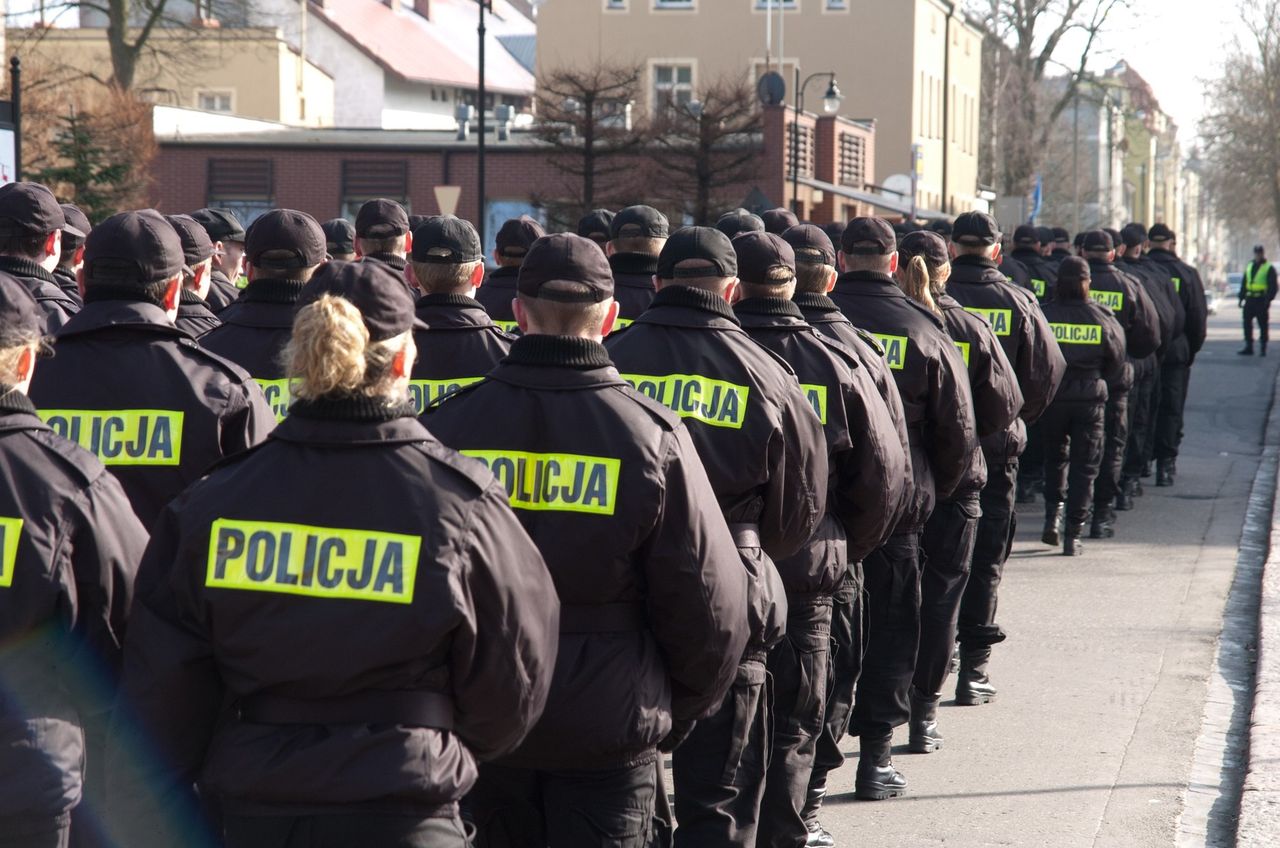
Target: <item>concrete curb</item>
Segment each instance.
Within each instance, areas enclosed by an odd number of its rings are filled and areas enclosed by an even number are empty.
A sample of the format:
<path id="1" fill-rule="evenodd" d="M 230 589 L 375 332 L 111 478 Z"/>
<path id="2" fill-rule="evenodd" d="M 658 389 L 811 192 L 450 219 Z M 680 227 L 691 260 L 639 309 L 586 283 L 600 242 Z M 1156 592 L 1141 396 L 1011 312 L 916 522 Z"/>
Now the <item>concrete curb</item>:
<path id="1" fill-rule="evenodd" d="M 1253 515 L 1255 497 L 1251 495 L 1249 512 L 1241 545 L 1243 554 L 1250 535 L 1250 523 L 1254 521 L 1268 528 L 1265 556 L 1261 574 L 1258 612 L 1257 647 L 1252 708 L 1248 733 L 1247 770 L 1241 795 L 1236 845 L 1246 848 L 1274 847 L 1280 839 L 1280 510 L 1274 509 L 1277 487 L 1280 483 L 1276 469 L 1280 446 L 1280 406 L 1273 397 L 1264 444 L 1264 450 L 1255 489 L 1265 485 L 1269 490 L 1269 515 Z"/>

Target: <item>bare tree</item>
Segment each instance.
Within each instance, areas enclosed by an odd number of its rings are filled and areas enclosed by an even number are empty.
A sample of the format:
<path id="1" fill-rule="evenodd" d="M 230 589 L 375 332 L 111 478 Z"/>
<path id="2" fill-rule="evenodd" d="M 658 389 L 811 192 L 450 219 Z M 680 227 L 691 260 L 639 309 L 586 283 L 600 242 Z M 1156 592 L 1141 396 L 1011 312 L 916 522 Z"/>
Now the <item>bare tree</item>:
<path id="1" fill-rule="evenodd" d="M 684 105 L 673 105 L 656 118 L 653 130 L 652 159 L 662 184 L 654 189 L 673 205 L 687 211 L 698 225 L 712 224 L 718 211 L 736 201 L 742 185 L 758 177 L 763 123 L 756 92 L 744 79 L 724 79 L 708 85 L 699 92 L 696 100 Z"/>

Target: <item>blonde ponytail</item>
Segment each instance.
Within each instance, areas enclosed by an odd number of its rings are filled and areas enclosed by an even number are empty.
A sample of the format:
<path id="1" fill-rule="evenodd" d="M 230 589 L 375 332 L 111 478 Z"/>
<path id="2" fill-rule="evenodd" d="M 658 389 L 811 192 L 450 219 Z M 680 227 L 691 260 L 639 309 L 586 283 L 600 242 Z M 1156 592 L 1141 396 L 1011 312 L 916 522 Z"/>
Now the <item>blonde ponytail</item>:
<path id="1" fill-rule="evenodd" d="M 371 342 L 359 310 L 344 298 L 324 294 L 317 300 L 300 309 L 295 319 L 291 338 L 285 350 L 284 357 L 291 379 L 291 392 L 294 397 L 309 400 L 332 396 L 362 395 L 372 397 L 389 396 L 393 393 L 395 380 L 391 374 L 391 365 L 397 354 L 413 344 L 409 333 L 381 342 Z M 406 352 L 412 358 L 413 350 Z"/>
<path id="2" fill-rule="evenodd" d="M 912 299 L 922 304 L 932 312 L 941 315 L 931 290 L 931 275 L 927 264 L 923 256 L 917 255 L 911 257 L 903 275 L 905 279 L 900 284 L 906 294 Z"/>

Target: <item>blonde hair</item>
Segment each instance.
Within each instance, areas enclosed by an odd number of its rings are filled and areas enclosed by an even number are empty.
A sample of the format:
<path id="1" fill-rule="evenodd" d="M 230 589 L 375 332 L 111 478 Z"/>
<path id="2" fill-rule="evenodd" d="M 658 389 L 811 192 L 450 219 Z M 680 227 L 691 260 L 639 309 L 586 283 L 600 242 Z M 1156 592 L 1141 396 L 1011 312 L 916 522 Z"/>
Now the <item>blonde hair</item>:
<path id="1" fill-rule="evenodd" d="M 922 304 L 932 312 L 941 316 L 941 312 L 934 297 L 942 293 L 945 280 L 949 275 L 950 267 L 948 263 L 931 272 L 923 256 L 917 255 L 911 257 L 899 275 L 899 285 L 910 298 Z M 941 273 L 946 269 L 946 274 Z"/>
<path id="2" fill-rule="evenodd" d="M 332 396 L 357 396 L 386 398 L 390 402 L 398 402 L 397 380 L 390 371 L 395 357 L 404 350 L 411 359 L 416 353 L 410 332 L 381 342 L 371 342 L 359 310 L 346 299 L 324 294 L 317 300 L 300 309 L 295 319 L 291 338 L 283 354 L 291 380 L 291 393 L 297 398 L 312 400 Z"/>
<path id="3" fill-rule="evenodd" d="M 5 333 L 4 342 L 6 346 L 0 349 L 0 387 L 14 387 L 18 382 L 18 370 L 20 362 L 25 352 L 41 345 L 42 341 L 40 333 L 16 333 L 12 331 Z M 0 390 L 0 395 L 8 392 Z"/>

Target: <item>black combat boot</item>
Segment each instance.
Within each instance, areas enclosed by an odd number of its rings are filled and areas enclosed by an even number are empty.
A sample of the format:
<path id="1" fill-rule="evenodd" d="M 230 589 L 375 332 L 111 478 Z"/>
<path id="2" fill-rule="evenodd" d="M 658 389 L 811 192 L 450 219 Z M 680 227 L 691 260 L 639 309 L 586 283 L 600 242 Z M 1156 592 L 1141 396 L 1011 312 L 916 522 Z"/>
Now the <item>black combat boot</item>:
<path id="1" fill-rule="evenodd" d="M 1079 556 L 1083 554 L 1083 545 L 1082 540 L 1084 529 L 1084 524 L 1072 524 L 1066 528 L 1066 534 L 1063 544 L 1063 554 L 1067 556 Z"/>
<path id="2" fill-rule="evenodd" d="M 1061 544 L 1061 535 L 1065 513 L 1065 508 L 1063 504 L 1046 504 L 1046 513 L 1044 529 L 1042 537 L 1042 543 L 1055 547 Z"/>
<path id="3" fill-rule="evenodd" d="M 967 649 L 962 645 L 960 670 L 958 674 L 955 700 L 957 705 L 970 706 L 986 704 L 994 700 L 997 693 L 988 676 L 987 671 L 991 650 L 990 645 Z"/>
<path id="4" fill-rule="evenodd" d="M 1134 509 L 1134 489 L 1137 483 L 1137 478 L 1129 477 L 1124 477 L 1119 491 L 1116 496 L 1114 507 L 1116 511 L 1128 511 Z"/>
<path id="5" fill-rule="evenodd" d="M 1090 531 L 1090 538 L 1098 539 L 1111 538 L 1115 535 L 1114 525 L 1116 518 L 1114 511 L 1110 506 L 1100 506 L 1095 509 Z"/>
<path id="6" fill-rule="evenodd" d="M 943 738 L 937 728 L 937 712 L 940 696 L 929 697 L 912 687 L 910 697 L 909 749 L 910 753 L 923 754 L 932 753 L 942 746 Z"/>
<path id="7" fill-rule="evenodd" d="M 823 827 L 818 818 L 821 807 L 827 791 L 826 777 L 812 779 L 808 789 L 805 804 L 800 814 L 808 832 L 806 848 L 834 848 L 835 842 L 833 836 Z"/>
<path id="8" fill-rule="evenodd" d="M 1147 461 L 1144 466 L 1141 476 L 1143 478 L 1150 478 L 1153 474 L 1153 465 L 1151 461 Z"/>
<path id="9" fill-rule="evenodd" d="M 1036 497 L 1035 486 L 1035 481 L 1019 478 L 1016 488 L 1016 503 L 1023 504 L 1033 503 Z"/>
<path id="10" fill-rule="evenodd" d="M 1174 459 L 1162 459 L 1157 461 L 1157 476 L 1156 485 L 1159 487 L 1168 487 L 1173 486 L 1176 474 L 1176 464 Z"/>
<path id="11" fill-rule="evenodd" d="M 1253 356 L 1253 351 L 1252 346 L 1248 346 L 1238 351 L 1237 350 L 1237 355 L 1248 356 Z"/>
<path id="12" fill-rule="evenodd" d="M 891 759 L 891 743 L 892 739 L 891 735 L 886 737 L 860 737 L 860 755 L 855 784 L 855 797 L 861 800 L 884 800 L 904 795 L 907 788 L 907 779 L 893 767 Z"/>
<path id="13" fill-rule="evenodd" d="M 954 647 L 948 667 L 948 673 L 953 675 L 958 673 L 960 664 L 960 648 L 958 642 Z"/>

